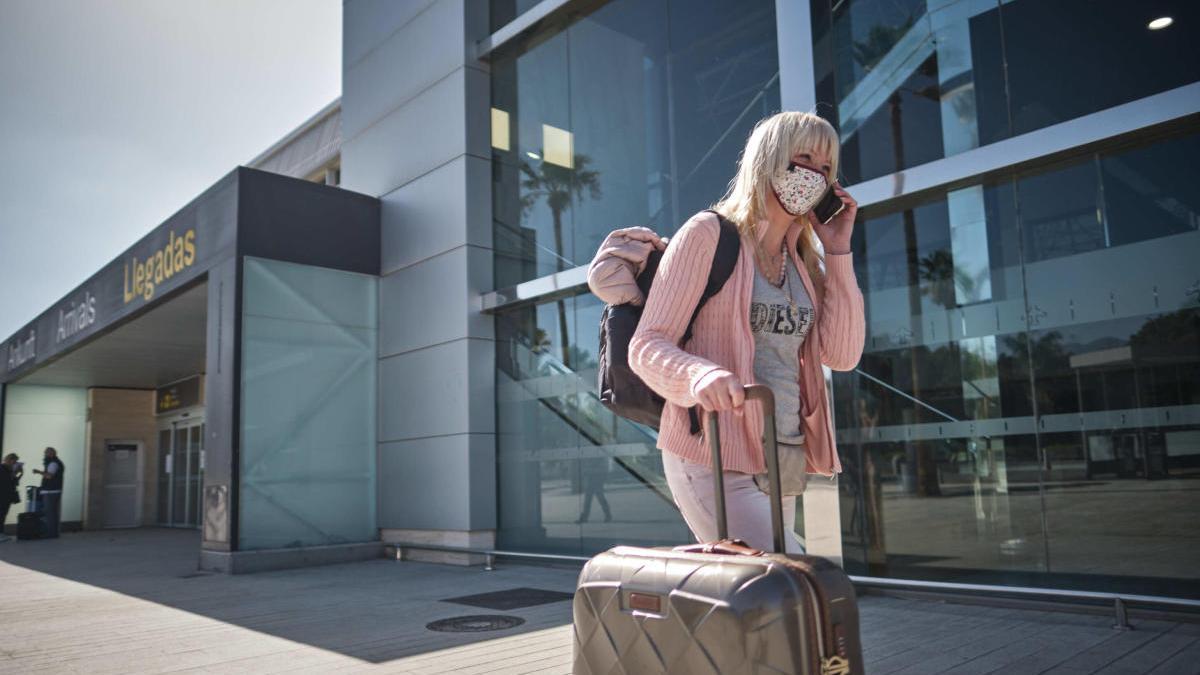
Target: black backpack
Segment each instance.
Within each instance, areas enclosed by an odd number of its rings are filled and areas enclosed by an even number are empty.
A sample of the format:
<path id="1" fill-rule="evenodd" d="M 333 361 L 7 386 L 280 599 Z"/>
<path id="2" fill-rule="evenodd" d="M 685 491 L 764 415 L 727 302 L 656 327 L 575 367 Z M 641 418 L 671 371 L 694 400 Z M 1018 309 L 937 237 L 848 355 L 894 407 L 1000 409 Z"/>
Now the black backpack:
<path id="1" fill-rule="evenodd" d="M 642 381 L 628 365 L 629 344 L 642 314 L 643 307 L 630 304 L 610 305 L 605 305 L 600 322 L 598 381 L 600 401 L 610 410 L 621 417 L 658 429 L 665 401 Z M 707 284 L 690 319 L 680 342 L 681 347 L 690 340 L 694 322 L 705 303 L 722 288 L 733 272 L 740 251 L 740 240 L 737 228 L 733 223 L 711 209 L 707 210 L 717 215 L 720 222 L 720 235 Z M 648 297 L 662 254 L 655 249 L 651 251 L 644 269 L 636 280 L 644 298 Z M 699 419 L 694 408 L 690 412 L 692 434 L 700 432 Z"/>

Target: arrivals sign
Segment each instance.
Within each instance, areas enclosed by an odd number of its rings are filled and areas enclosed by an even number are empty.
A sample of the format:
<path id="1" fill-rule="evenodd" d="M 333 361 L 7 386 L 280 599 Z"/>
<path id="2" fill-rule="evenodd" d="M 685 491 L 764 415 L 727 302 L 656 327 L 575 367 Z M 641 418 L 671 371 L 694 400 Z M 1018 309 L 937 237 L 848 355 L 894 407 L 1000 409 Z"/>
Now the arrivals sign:
<path id="1" fill-rule="evenodd" d="M 24 331 L 8 342 L 6 351 L 7 357 L 7 370 L 13 371 L 22 366 L 33 361 L 36 356 L 36 329 L 30 327 L 26 336 Z"/>
<path id="2" fill-rule="evenodd" d="M 157 414 L 163 414 L 201 404 L 201 376 L 197 375 L 187 379 L 156 389 L 155 408 Z"/>
<path id="3" fill-rule="evenodd" d="M 167 246 L 160 250 L 155 251 L 144 260 L 133 258 L 126 262 L 124 269 L 123 301 L 126 305 L 139 298 L 147 301 L 153 298 L 156 290 L 164 281 L 168 281 L 177 273 L 182 272 L 193 265 L 195 261 L 195 243 L 196 233 L 194 229 L 189 229 L 181 236 L 177 236 L 173 230 L 169 232 Z"/>
<path id="4" fill-rule="evenodd" d="M 197 280 L 223 255 L 233 255 L 236 233 L 237 183 L 233 179 L 221 181 L 154 230 L 5 342 L 0 344 L 0 382 L 12 382 L 28 370 L 140 312 L 169 294 Z"/>

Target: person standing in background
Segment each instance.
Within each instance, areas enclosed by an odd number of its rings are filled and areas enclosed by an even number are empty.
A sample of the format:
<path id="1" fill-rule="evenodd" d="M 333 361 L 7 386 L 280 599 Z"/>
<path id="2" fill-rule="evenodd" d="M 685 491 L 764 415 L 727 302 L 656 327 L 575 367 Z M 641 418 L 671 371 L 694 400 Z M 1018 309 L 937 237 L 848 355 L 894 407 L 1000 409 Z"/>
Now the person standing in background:
<path id="1" fill-rule="evenodd" d="M 3 529 L 11 504 L 20 502 L 18 487 L 19 481 L 23 473 L 19 458 L 15 453 L 9 453 L 0 464 L 0 543 L 12 539 L 3 533 Z"/>
<path id="2" fill-rule="evenodd" d="M 46 447 L 44 454 L 44 470 L 35 469 L 34 472 L 43 476 L 39 494 L 45 518 L 47 538 L 56 538 L 59 534 L 60 511 L 65 465 L 57 456 L 56 448 Z"/>
<path id="3" fill-rule="evenodd" d="M 581 524 L 589 520 L 593 495 L 599 503 L 604 513 L 604 522 L 610 522 L 612 518 L 611 510 L 604 492 L 604 486 L 610 470 L 610 460 L 607 456 L 597 458 L 583 458 L 580 463 L 584 493 L 584 499 L 581 513 L 576 523 Z"/>

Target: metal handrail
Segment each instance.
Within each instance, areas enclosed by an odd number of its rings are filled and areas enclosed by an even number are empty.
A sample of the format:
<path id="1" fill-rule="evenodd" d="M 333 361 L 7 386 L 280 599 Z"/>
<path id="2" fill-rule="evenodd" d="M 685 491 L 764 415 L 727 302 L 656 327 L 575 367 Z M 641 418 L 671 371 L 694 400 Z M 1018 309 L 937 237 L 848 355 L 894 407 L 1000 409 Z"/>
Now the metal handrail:
<path id="1" fill-rule="evenodd" d="M 1116 618 L 1115 629 L 1130 629 L 1126 612 L 1128 603 L 1200 612 L 1200 600 L 1135 594 L 1032 587 L 1007 586 L 885 578 L 866 576 L 848 575 L 851 582 L 857 586 L 916 591 L 926 590 L 964 594 L 981 594 L 994 596 L 1015 595 L 1062 600 L 1092 600 L 1112 602 Z M 437 551 L 485 556 L 484 570 L 493 571 L 497 557 L 555 560 L 566 562 L 588 562 L 591 557 L 554 554 L 456 547 L 404 542 L 387 544 L 395 547 L 400 554 L 404 549 Z"/>
<path id="2" fill-rule="evenodd" d="M 961 591 L 992 593 L 1008 593 L 1020 595 L 1034 595 L 1111 601 L 1119 599 L 1129 602 L 1178 607 L 1200 611 L 1200 600 L 1148 595 L 1035 587 L 1008 586 L 917 580 L 907 580 L 850 575 L 851 582 L 859 585 L 874 587 L 901 588 L 905 589 L 919 587 L 934 590 Z"/>
<path id="3" fill-rule="evenodd" d="M 1200 600 L 1148 595 L 1031 587 L 1007 586 L 916 580 L 905 580 L 849 575 L 850 579 L 856 586 L 886 588 L 901 590 L 923 590 L 970 594 L 1030 596 L 1061 600 L 1092 600 L 1112 602 L 1116 621 L 1112 627 L 1121 630 L 1133 629 L 1128 622 L 1126 607 L 1128 603 L 1200 612 Z"/>
<path id="4" fill-rule="evenodd" d="M 484 571 L 490 571 L 494 569 L 495 559 L 499 557 L 554 560 L 569 562 L 588 562 L 591 557 L 500 550 L 496 549 L 486 549 L 470 548 L 403 542 L 394 543 L 385 541 L 386 546 L 392 546 L 396 548 L 398 557 L 402 557 L 404 549 L 479 555 L 485 556 Z"/>
<path id="5" fill-rule="evenodd" d="M 921 400 L 866 372 L 859 368 L 854 368 L 854 372 L 867 379 L 943 417 L 952 422 L 957 422 L 961 421 L 945 412 Z"/>

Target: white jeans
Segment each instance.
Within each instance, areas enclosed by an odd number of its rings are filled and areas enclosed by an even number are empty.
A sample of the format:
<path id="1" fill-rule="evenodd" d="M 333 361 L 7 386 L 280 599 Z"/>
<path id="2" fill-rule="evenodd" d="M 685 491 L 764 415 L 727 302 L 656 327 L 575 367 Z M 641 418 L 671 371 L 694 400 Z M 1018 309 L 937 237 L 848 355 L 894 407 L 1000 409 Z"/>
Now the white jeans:
<path id="1" fill-rule="evenodd" d="M 661 451 L 665 476 L 673 497 L 689 528 L 699 542 L 711 542 L 717 540 L 717 526 L 713 475 L 708 467 L 687 461 L 668 451 Z M 752 547 L 767 551 L 775 551 L 771 524 L 770 497 L 759 490 L 750 474 L 730 471 L 724 471 L 724 479 L 726 508 L 728 519 L 728 535 L 732 538 L 744 540 Z M 806 551 L 795 533 L 795 496 L 783 498 L 783 515 L 787 553 L 801 554 Z"/>

